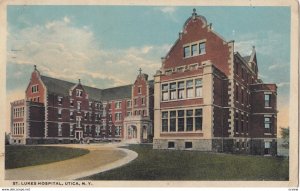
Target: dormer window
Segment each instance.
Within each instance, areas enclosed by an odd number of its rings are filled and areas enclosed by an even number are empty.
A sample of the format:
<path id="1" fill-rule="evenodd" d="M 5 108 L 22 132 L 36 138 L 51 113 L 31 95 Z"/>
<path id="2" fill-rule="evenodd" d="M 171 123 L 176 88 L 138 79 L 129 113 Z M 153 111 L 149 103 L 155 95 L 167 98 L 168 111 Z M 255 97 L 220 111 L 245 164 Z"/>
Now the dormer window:
<path id="1" fill-rule="evenodd" d="M 58 97 L 58 105 L 62 105 L 62 97 Z"/>
<path id="2" fill-rule="evenodd" d="M 34 93 L 38 92 L 38 85 L 33 85 L 32 88 L 32 93 Z"/>
<path id="3" fill-rule="evenodd" d="M 71 98 L 70 102 L 70 106 L 73 107 L 74 107 L 74 102 Z"/>
<path id="4" fill-rule="evenodd" d="M 78 97 L 82 97 L 83 91 L 78 89 L 76 91 L 76 96 Z"/>

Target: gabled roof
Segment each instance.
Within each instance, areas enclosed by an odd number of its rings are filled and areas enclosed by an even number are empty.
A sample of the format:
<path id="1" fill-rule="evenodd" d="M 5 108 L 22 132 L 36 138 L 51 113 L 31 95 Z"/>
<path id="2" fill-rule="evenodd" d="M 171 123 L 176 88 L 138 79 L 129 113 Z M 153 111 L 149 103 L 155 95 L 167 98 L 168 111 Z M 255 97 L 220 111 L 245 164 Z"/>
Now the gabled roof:
<path id="1" fill-rule="evenodd" d="M 243 58 L 246 62 L 247 64 L 250 60 L 250 56 L 244 56 Z"/>
<path id="2" fill-rule="evenodd" d="M 153 87 L 154 85 L 154 80 L 149 80 L 148 82 L 150 87 Z"/>
<path id="3" fill-rule="evenodd" d="M 76 84 L 66 81 L 49 77 L 41 75 L 41 79 L 47 88 L 48 93 L 56 94 L 58 95 L 65 96 L 69 95 L 69 90 Z"/>
<path id="4" fill-rule="evenodd" d="M 126 98 L 131 98 L 132 92 L 132 86 L 131 84 L 129 85 L 121 86 L 112 88 L 104 89 L 102 91 L 102 100 L 114 100 Z"/>
<path id="5" fill-rule="evenodd" d="M 113 100 L 127 98 L 131 98 L 131 91 L 132 85 L 129 85 L 111 88 L 105 89 L 100 89 L 88 86 L 83 86 L 84 90 L 86 91 L 89 97 L 89 99 L 94 100 L 100 101 L 105 100 L 105 101 L 109 100 Z M 69 90 L 77 84 L 70 82 L 62 80 L 41 75 L 41 79 L 47 88 L 48 93 L 54 94 L 62 96 L 69 96 Z"/>

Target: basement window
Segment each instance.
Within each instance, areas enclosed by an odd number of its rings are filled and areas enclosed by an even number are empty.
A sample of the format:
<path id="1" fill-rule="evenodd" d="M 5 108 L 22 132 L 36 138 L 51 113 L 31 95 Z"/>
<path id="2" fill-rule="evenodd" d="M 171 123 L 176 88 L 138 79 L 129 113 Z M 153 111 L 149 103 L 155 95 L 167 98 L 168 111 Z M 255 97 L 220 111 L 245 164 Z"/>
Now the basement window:
<path id="1" fill-rule="evenodd" d="M 185 148 L 187 149 L 191 149 L 192 147 L 192 142 L 185 142 Z"/>
<path id="2" fill-rule="evenodd" d="M 175 143 L 173 142 L 168 142 L 168 148 L 175 148 Z"/>

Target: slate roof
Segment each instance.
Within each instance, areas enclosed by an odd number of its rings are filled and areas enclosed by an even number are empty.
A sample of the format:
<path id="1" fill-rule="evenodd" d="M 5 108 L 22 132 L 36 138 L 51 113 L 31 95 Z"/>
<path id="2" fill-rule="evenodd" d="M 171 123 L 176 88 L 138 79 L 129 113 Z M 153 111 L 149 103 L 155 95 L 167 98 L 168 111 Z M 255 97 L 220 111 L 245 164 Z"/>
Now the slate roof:
<path id="1" fill-rule="evenodd" d="M 112 88 L 104 89 L 102 91 L 102 100 L 115 100 L 125 98 L 131 98 L 132 92 L 132 85 L 124 85 L 126 86 L 121 86 Z"/>
<path id="2" fill-rule="evenodd" d="M 250 60 L 251 56 L 244 56 L 243 58 L 246 62 L 247 64 Z"/>
<path id="3" fill-rule="evenodd" d="M 89 97 L 89 99 L 94 100 L 102 101 L 103 100 L 107 101 L 108 100 L 113 100 L 127 98 L 131 98 L 131 93 L 132 85 L 121 86 L 112 88 L 104 89 L 100 89 L 88 86 L 83 85 L 84 90 L 88 93 Z M 41 79 L 47 88 L 48 93 L 54 94 L 62 96 L 69 96 L 69 90 L 74 86 L 78 84 L 62 80 L 41 75 Z"/>
<path id="4" fill-rule="evenodd" d="M 41 79 L 47 88 L 48 93 L 51 93 L 63 96 L 65 96 L 69 95 L 69 90 L 76 84 L 66 81 L 49 77 L 41 75 Z"/>

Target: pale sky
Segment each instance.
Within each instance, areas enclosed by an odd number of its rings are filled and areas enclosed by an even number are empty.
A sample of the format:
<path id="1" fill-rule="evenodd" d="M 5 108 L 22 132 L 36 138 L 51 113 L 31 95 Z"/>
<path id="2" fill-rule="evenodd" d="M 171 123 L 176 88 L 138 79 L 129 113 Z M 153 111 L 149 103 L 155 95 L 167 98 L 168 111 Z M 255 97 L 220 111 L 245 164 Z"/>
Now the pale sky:
<path id="1" fill-rule="evenodd" d="M 278 127 L 288 127 L 289 88 L 290 79 L 290 9 L 286 7 L 202 7 L 177 6 L 171 7 L 143 6 L 21 6 L 9 5 L 7 11 L 8 26 L 7 51 L 7 111 L 12 100 L 24 98 L 24 92 L 35 64 L 40 69 L 41 74 L 74 82 L 80 78 L 83 84 L 100 88 L 105 88 L 133 83 L 140 68 L 152 78 L 153 74 L 160 68 L 161 64 L 160 58 L 164 56 L 175 41 L 186 19 L 191 16 L 193 7 L 197 9 L 197 13 L 206 17 L 208 23 L 212 23 L 213 29 L 228 41 L 235 40 L 235 51 L 239 52 L 244 56 L 250 54 L 252 46 L 256 47 L 260 78 L 266 83 L 276 83 L 278 87 Z"/>

